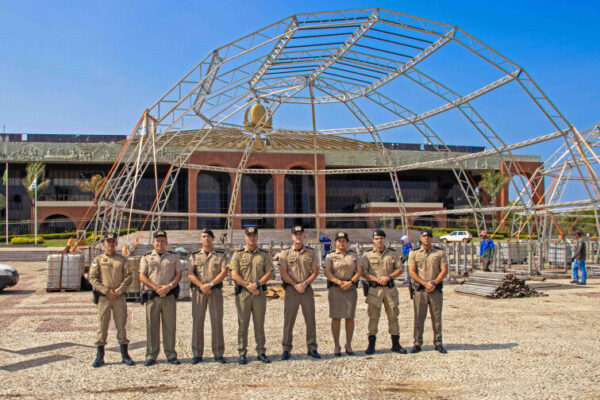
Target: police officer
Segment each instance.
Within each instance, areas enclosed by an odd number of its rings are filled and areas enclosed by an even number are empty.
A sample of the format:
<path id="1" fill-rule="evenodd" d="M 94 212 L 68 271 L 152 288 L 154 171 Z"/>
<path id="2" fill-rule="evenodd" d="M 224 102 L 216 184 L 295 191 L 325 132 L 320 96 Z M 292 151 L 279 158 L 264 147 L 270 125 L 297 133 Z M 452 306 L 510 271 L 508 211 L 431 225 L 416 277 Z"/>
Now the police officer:
<path id="1" fill-rule="evenodd" d="M 408 353 L 399 343 L 400 334 L 398 318 L 399 314 L 399 302 L 398 291 L 395 287 L 394 280 L 402 275 L 402 264 L 399 254 L 394 250 L 385 246 L 386 236 L 384 230 L 374 230 L 373 235 L 374 248 L 363 255 L 363 276 L 366 280 L 368 285 L 366 300 L 368 307 L 368 347 L 364 353 L 372 355 L 375 351 L 376 337 L 382 305 L 384 306 L 388 321 L 389 332 L 391 336 L 392 346 L 391 351 L 404 354 Z"/>
<path id="2" fill-rule="evenodd" d="M 266 310 L 266 285 L 271 278 L 273 266 L 271 257 L 268 251 L 258 248 L 258 228 L 249 226 L 245 231 L 245 238 L 246 246 L 233 254 L 229 267 L 231 271 L 231 276 L 236 284 L 236 305 L 238 317 L 238 339 L 239 363 L 244 364 L 248 363 L 247 356 L 248 326 L 252 315 L 255 335 L 257 359 L 265 363 L 271 363 L 266 355 L 264 325 Z"/>
<path id="3" fill-rule="evenodd" d="M 145 366 L 151 366 L 155 364 L 160 350 L 160 333 L 162 320 L 162 330 L 163 348 L 168 362 L 172 364 L 180 364 L 175 351 L 176 329 L 176 299 L 178 292 L 178 284 L 182 275 L 182 268 L 179 257 L 175 252 L 167 251 L 167 232 L 160 230 L 153 233 L 153 251 L 145 254 L 140 260 L 140 281 L 145 286 L 146 306 L 147 345 Z"/>
<path id="4" fill-rule="evenodd" d="M 193 355 L 192 364 L 197 364 L 202 360 L 204 345 L 204 324 L 207 308 L 209 312 L 211 324 L 212 351 L 215 360 L 221 363 L 227 362 L 223 356 L 225 348 L 223 330 L 223 304 L 222 283 L 227 274 L 227 258 L 224 250 L 213 248 L 214 234 L 210 229 L 204 228 L 201 232 L 200 240 L 202 245 L 202 249 L 192 254 L 189 260 L 190 267 L 187 275 L 191 283 L 192 289 L 192 315 L 193 319 L 192 348 Z"/>
<path id="5" fill-rule="evenodd" d="M 356 252 L 352 250 L 348 249 L 348 235 L 344 232 L 340 232 L 336 234 L 335 241 L 336 250 L 328 254 L 325 260 L 325 273 L 327 280 L 329 307 L 331 322 L 331 328 L 334 341 L 334 356 L 341 357 L 340 335 L 341 319 L 345 319 L 345 325 L 346 339 L 345 350 L 348 355 L 354 355 L 351 345 L 354 329 L 354 321 L 356 309 L 357 297 L 357 283 L 362 273 L 361 263 Z"/>
<path id="6" fill-rule="evenodd" d="M 109 232 L 103 237 L 104 254 L 96 257 L 91 264 L 89 272 L 89 281 L 97 294 L 98 331 L 96 336 L 97 356 L 92 366 L 96 368 L 104 365 L 104 349 L 106 342 L 111 314 L 112 313 L 116 329 L 122 357 L 122 362 L 129 366 L 135 365 L 128 353 L 128 347 L 129 341 L 126 334 L 127 307 L 124 295 L 132 279 L 130 266 L 126 258 L 116 253 L 117 237 L 115 233 Z"/>
<path id="7" fill-rule="evenodd" d="M 442 343 L 442 315 L 443 295 L 442 291 L 443 281 L 448 272 L 448 266 L 447 257 L 443 250 L 432 246 L 432 231 L 427 229 L 422 231 L 420 236 L 421 248 L 411 251 L 409 256 L 408 265 L 410 277 L 415 284 L 414 305 L 414 345 L 408 352 L 413 353 L 420 353 L 423 340 L 424 325 L 428 309 L 431 314 L 434 336 L 434 346 L 437 351 L 443 354 L 447 353 Z"/>
<path id="8" fill-rule="evenodd" d="M 294 226 L 291 230 L 291 238 L 293 242 L 291 247 L 283 250 L 279 259 L 280 272 L 286 293 L 284 299 L 284 322 L 282 346 L 283 347 L 282 360 L 289 360 L 293 339 L 293 330 L 299 308 L 301 305 L 306 327 L 307 354 L 314 358 L 322 358 L 317 350 L 316 327 L 314 294 L 311 285 L 318 275 L 319 265 L 319 259 L 314 249 L 304 245 L 305 234 L 303 226 Z"/>

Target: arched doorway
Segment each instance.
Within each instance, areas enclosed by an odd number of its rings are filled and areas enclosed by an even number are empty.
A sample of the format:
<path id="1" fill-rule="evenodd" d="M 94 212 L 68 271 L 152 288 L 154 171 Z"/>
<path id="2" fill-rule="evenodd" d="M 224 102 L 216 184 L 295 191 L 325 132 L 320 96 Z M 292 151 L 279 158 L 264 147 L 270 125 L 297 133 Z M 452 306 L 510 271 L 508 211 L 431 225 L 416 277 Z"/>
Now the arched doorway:
<path id="1" fill-rule="evenodd" d="M 271 175 L 263 174 L 246 174 L 242 176 L 241 193 L 241 205 L 242 213 L 255 214 L 266 214 L 274 212 L 274 198 L 273 181 Z M 251 226 L 256 226 L 262 228 L 274 228 L 274 218 L 244 218 L 242 221 L 242 227 Z"/>
<path id="2" fill-rule="evenodd" d="M 55 214 L 46 218 L 40 225 L 39 230 L 39 234 L 61 233 L 70 232 L 74 232 L 76 229 L 75 224 L 69 218 L 64 215 Z"/>
<path id="3" fill-rule="evenodd" d="M 315 209 L 314 190 L 314 180 L 313 176 L 307 175 L 291 175 L 289 174 L 285 176 L 284 189 L 284 212 L 287 214 L 313 213 Z M 285 218 L 284 225 L 287 229 L 295 225 L 301 225 L 307 228 L 315 228 L 315 218 Z M 295 166 L 292 170 L 297 169 L 303 169 Z"/>
<path id="4" fill-rule="evenodd" d="M 231 189 L 230 179 L 229 174 L 220 172 L 200 172 L 197 177 L 197 184 L 196 205 L 198 213 L 227 213 Z M 222 229 L 226 228 L 226 218 L 197 217 L 197 227 L 200 229 L 207 227 L 213 229 Z"/>

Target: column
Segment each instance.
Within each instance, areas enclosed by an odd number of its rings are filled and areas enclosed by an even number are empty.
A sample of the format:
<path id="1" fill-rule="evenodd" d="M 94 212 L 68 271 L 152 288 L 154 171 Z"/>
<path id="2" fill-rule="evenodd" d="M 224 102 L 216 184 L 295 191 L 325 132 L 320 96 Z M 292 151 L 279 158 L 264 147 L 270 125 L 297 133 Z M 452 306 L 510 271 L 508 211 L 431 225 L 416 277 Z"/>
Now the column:
<path id="1" fill-rule="evenodd" d="M 273 182 L 274 200 L 274 213 L 279 214 L 283 214 L 285 211 L 285 174 L 273 174 L 272 177 Z M 284 229 L 285 225 L 283 217 L 276 217 L 275 220 L 275 229 Z"/>
<path id="2" fill-rule="evenodd" d="M 197 178 L 199 173 L 199 169 L 188 169 L 188 209 L 190 213 L 197 213 Z M 190 216 L 188 219 L 188 229 L 193 230 L 197 229 L 197 217 Z"/>

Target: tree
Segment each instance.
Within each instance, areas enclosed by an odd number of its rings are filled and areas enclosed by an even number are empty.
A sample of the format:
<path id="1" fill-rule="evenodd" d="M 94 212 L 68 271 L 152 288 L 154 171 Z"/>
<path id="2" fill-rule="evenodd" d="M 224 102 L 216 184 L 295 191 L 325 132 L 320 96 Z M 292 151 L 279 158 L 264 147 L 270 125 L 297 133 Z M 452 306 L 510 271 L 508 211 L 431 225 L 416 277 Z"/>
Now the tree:
<path id="1" fill-rule="evenodd" d="M 97 194 L 100 190 L 102 186 L 104 181 L 104 177 L 99 174 L 94 174 L 89 180 L 81 181 L 77 181 L 76 184 L 82 191 Z"/>
<path id="2" fill-rule="evenodd" d="M 26 168 L 26 177 L 22 181 L 23 186 L 25 187 L 31 200 L 35 201 L 35 188 L 30 188 L 37 176 L 37 190 L 38 194 L 42 192 L 47 189 L 50 184 L 50 180 L 46 179 L 45 166 L 42 162 L 37 161 L 28 164 Z"/>
<path id="3" fill-rule="evenodd" d="M 510 182 L 510 177 L 504 175 L 499 172 L 493 170 L 489 170 L 482 173 L 482 178 L 479 184 L 479 188 L 486 192 L 490 197 L 492 205 L 496 203 L 496 199 L 502 188 L 504 186 Z"/>
<path id="4" fill-rule="evenodd" d="M 493 170 L 489 170 L 482 173 L 482 178 L 479 184 L 479 188 L 489 195 L 490 199 L 490 203 L 495 206 L 496 204 L 496 199 L 502 188 L 504 186 L 510 182 L 510 177 Z M 492 215 L 492 224 L 494 221 L 494 212 Z"/>

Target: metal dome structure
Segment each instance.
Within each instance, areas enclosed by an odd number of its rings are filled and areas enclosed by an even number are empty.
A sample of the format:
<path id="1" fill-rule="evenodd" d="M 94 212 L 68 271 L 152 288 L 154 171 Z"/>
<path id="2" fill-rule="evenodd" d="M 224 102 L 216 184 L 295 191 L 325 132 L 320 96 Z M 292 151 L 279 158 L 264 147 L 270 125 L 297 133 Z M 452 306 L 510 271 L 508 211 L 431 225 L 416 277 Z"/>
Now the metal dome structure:
<path id="1" fill-rule="evenodd" d="M 597 207 L 600 189 L 595 169 L 597 158 L 588 136 L 580 134 L 547 97 L 525 70 L 459 27 L 379 8 L 299 14 L 281 20 L 212 51 L 172 87 L 144 113 L 115 163 L 100 194 L 93 226 L 95 232 L 117 229 L 134 216 L 144 216 L 150 219 L 150 230 L 158 229 L 177 176 L 185 168 L 234 173 L 228 213 L 211 215 L 227 218 L 227 227 L 231 232 L 233 217 L 257 217 L 236 212 L 242 176 L 246 174 L 301 174 L 316 177 L 333 174 L 388 173 L 393 186 L 397 211 L 391 213 L 402 221 L 403 231 L 408 228 L 408 218 L 420 213 L 407 213 L 397 173 L 413 169 L 450 166 L 468 204 L 466 208 L 450 212 L 472 215 L 480 231 L 489 223 L 484 214 L 508 211 L 522 215 L 513 221 L 513 231 L 538 232 L 552 223 L 548 215 L 570 207 Z M 511 178 L 509 191 L 517 197 L 512 205 L 504 207 L 483 204 L 477 185 L 466 171 L 467 164 L 491 157 L 498 157 Z M 315 154 L 313 170 L 248 169 L 247 163 L 251 152 L 299 147 Z M 328 148 L 378 150 L 377 166 L 346 169 L 324 169 L 317 166 L 316 155 Z M 398 137 L 410 140 L 419 140 L 439 152 L 439 158 L 409 164 L 393 158 L 383 142 Z M 144 173 L 159 162 L 171 165 L 165 179 L 156 183 L 156 198 L 150 210 L 134 209 L 135 189 Z M 555 149 L 563 145 L 563 153 L 553 155 L 535 174 L 525 174 L 515 156 L 518 151 L 549 143 Z M 226 168 L 193 161 L 191 155 L 199 148 L 233 149 L 242 153 L 238 168 Z M 484 144 L 486 151 L 457 155 L 448 151 L 448 143 L 455 141 Z M 581 187 L 580 199 L 564 200 L 565 185 L 572 181 Z M 550 193 L 537 191 L 541 183 L 558 174 L 560 183 Z M 511 127 L 516 112 L 533 117 L 525 126 Z M 301 216 L 316 219 L 317 230 L 320 217 L 341 216 L 337 214 L 319 215 L 318 203 L 315 211 Z M 260 214 L 259 217 L 280 217 L 280 214 Z"/>

